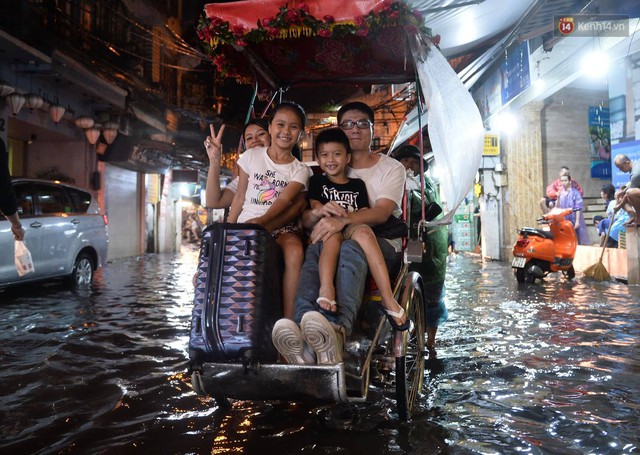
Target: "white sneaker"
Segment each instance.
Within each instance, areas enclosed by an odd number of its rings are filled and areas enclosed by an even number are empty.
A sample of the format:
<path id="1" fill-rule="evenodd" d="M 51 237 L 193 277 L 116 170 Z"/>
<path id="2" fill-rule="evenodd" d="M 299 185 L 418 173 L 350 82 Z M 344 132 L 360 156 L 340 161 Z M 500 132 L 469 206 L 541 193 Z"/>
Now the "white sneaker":
<path id="1" fill-rule="evenodd" d="M 301 331 L 297 324 L 293 321 L 289 319 L 283 318 L 276 322 L 272 331 L 272 340 L 274 345 L 280 354 L 284 357 L 288 364 L 315 364 L 315 357 L 312 349 L 305 344 Z"/>
<path id="2" fill-rule="evenodd" d="M 305 342 L 315 351 L 317 359 L 317 363 L 321 365 L 331 365 L 336 364 L 342 361 L 342 354 L 344 343 L 343 333 L 340 327 L 331 323 L 319 312 L 315 311 L 304 313 L 300 325 L 302 332 L 302 336 Z"/>

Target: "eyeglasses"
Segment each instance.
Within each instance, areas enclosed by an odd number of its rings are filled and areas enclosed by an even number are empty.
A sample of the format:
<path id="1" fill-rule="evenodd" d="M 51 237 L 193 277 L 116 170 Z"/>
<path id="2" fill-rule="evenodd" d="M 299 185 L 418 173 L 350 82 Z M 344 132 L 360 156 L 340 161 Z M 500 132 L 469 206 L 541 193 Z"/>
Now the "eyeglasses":
<path id="1" fill-rule="evenodd" d="M 369 120 L 359 120 L 355 122 L 350 120 L 343 122 L 339 125 L 342 129 L 346 130 L 350 130 L 351 129 L 355 126 L 359 129 L 366 129 L 370 127 L 373 123 Z"/>

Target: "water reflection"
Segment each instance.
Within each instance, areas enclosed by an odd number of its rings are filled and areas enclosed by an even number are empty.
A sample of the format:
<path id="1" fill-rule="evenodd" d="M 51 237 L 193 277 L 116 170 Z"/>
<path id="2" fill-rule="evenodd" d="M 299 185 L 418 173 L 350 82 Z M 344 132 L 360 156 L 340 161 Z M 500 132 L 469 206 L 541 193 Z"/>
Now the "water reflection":
<path id="1" fill-rule="evenodd" d="M 445 358 L 443 380 L 433 393 L 442 395 L 440 401 L 450 412 L 440 421 L 444 426 L 460 432 L 461 445 L 480 452 L 530 450 L 558 451 L 562 453 L 607 452 L 631 452 L 638 444 L 638 429 L 633 417 L 637 412 L 638 400 L 631 391 L 638 389 L 638 380 L 633 373 L 638 371 L 638 289 L 615 283 L 599 283 L 583 278 L 569 283 L 560 277 L 535 285 L 518 285 L 500 263 L 481 264 L 477 276 L 451 283 L 452 294 L 469 294 L 463 300 L 453 296 L 450 303 L 453 315 L 444 333 L 446 346 L 439 354 Z M 451 266 L 452 275 L 465 272 L 469 261 L 458 258 Z M 457 423 L 450 422 L 453 414 L 458 416 Z"/>
<path id="2" fill-rule="evenodd" d="M 552 277 L 542 284 L 518 285 L 508 266 L 498 263 L 483 264 L 471 256 L 452 257 L 447 282 L 450 319 L 440 330 L 438 357 L 426 360 L 425 392 L 413 421 L 404 425 L 395 420 L 392 391 L 372 388 L 370 403 L 346 406 L 278 402 L 262 403 L 236 401 L 230 410 L 218 409 L 213 401 L 193 395 L 186 370 L 188 335 L 196 252 L 188 250 L 176 256 L 152 255 L 112 263 L 99 274 L 93 289 L 72 293 L 57 283 L 20 288 L 0 294 L 0 380 L 3 386 L 0 398 L 0 449 L 4 453 L 120 453 L 124 452 L 199 453 L 428 454 L 433 453 L 631 453 L 638 450 L 639 330 L 640 288 L 614 283 L 600 283 L 580 278 L 572 282 Z"/>

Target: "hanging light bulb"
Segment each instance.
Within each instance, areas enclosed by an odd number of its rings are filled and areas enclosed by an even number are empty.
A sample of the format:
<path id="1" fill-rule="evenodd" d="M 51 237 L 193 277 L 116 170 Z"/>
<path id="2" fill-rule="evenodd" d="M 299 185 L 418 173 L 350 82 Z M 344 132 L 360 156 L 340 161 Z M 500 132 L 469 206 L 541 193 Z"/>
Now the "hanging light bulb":
<path id="1" fill-rule="evenodd" d="M 34 93 L 28 93 L 25 95 L 25 107 L 29 108 L 32 112 L 34 109 L 38 109 L 43 106 L 44 102 L 43 98 L 38 94 Z"/>
<path id="2" fill-rule="evenodd" d="M 100 128 L 95 126 L 92 127 L 85 130 L 85 134 L 88 142 L 92 145 L 96 144 L 100 135 Z"/>
<path id="3" fill-rule="evenodd" d="M 595 50 L 590 52 L 583 57 L 581 61 L 581 68 L 584 74 L 593 79 L 602 77 L 607 75 L 610 64 L 610 60 L 606 53 L 599 50 Z"/>
<path id="4" fill-rule="evenodd" d="M 25 97 L 19 93 L 15 92 L 10 94 L 5 98 L 14 118 L 16 116 L 23 106 L 25 102 Z"/>
<path id="5" fill-rule="evenodd" d="M 75 119 L 75 124 L 77 127 L 85 130 L 94 126 L 95 122 L 94 119 L 88 116 L 80 116 Z"/>

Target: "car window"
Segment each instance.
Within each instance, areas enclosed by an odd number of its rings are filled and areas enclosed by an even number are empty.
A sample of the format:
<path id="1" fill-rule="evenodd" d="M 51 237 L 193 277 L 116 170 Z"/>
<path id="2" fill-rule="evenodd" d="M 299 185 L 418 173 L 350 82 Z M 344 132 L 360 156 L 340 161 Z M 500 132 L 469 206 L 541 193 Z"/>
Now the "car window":
<path id="1" fill-rule="evenodd" d="M 42 214 L 65 213 L 71 213 L 73 210 L 71 202 L 66 192 L 64 187 L 39 183 L 35 185 L 36 189 L 37 198 Z"/>
<path id="2" fill-rule="evenodd" d="M 75 212 L 86 213 L 88 210 L 91 203 L 92 197 L 90 193 L 76 189 L 72 188 L 66 188 L 72 200 Z"/>
<path id="3" fill-rule="evenodd" d="M 18 208 L 18 212 L 19 216 L 23 217 L 30 216 L 34 215 L 34 208 L 33 197 L 30 184 L 26 182 L 18 182 L 13 184 L 13 190 L 16 197 Z"/>

